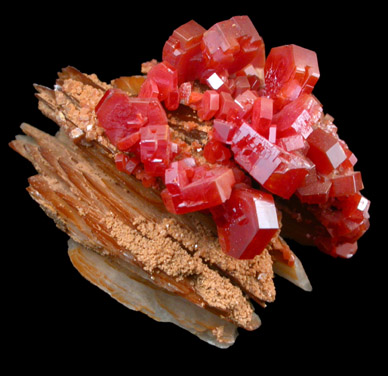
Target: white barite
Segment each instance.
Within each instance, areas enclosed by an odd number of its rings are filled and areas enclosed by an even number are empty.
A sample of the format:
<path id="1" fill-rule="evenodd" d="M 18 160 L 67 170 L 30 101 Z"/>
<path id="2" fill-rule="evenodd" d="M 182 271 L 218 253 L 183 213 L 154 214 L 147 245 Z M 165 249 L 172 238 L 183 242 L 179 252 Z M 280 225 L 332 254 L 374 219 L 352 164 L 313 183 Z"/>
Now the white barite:
<path id="1" fill-rule="evenodd" d="M 172 323 L 190 332 L 210 344 L 220 348 L 226 348 L 234 344 L 238 334 L 237 326 L 198 306 L 181 297 L 162 291 L 146 281 L 153 276 L 147 277 L 143 271 L 127 264 L 125 266 L 117 264 L 109 259 L 98 254 L 86 248 L 70 239 L 68 243 L 69 248 L 68 253 L 72 263 L 82 276 L 128 308 L 135 311 L 139 311 L 158 321 Z"/>

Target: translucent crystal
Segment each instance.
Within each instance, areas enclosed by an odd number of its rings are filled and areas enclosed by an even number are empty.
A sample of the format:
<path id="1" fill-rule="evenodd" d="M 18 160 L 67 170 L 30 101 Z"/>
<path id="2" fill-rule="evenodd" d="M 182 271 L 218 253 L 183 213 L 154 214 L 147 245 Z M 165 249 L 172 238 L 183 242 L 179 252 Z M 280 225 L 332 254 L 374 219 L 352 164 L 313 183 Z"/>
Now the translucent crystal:
<path id="1" fill-rule="evenodd" d="M 161 195 L 167 209 L 171 212 L 176 214 L 180 214 L 207 209 L 224 203 L 230 196 L 235 180 L 233 172 L 230 168 L 219 166 L 212 168 L 204 165 L 202 166 L 197 166 L 193 168 L 193 176 L 189 179 L 185 180 L 178 176 L 180 172 L 175 166 L 166 170 L 166 175 L 169 174 L 169 180 L 170 184 L 162 191 Z M 177 184 L 174 184 L 174 174 L 177 174 L 176 178 Z"/>
<path id="2" fill-rule="evenodd" d="M 204 64 L 200 47 L 203 33 L 206 31 L 203 27 L 193 20 L 192 20 L 177 28 L 169 38 L 163 47 L 162 56 L 163 60 L 168 62 L 178 70 L 178 80 L 179 84 L 197 79 L 200 73 L 204 68 Z"/>
<path id="3" fill-rule="evenodd" d="M 224 252 L 236 258 L 243 259 L 250 259 L 261 253 L 268 243 L 279 229 L 277 213 L 274 201 L 272 195 L 263 191 L 247 187 L 244 185 L 236 185 L 229 199 L 223 204 L 211 209 L 212 216 L 216 222 L 220 243 Z"/>
<path id="4" fill-rule="evenodd" d="M 265 76 L 266 94 L 275 100 L 274 107 L 276 112 L 282 108 L 286 104 L 295 99 L 302 93 L 310 94 L 314 87 L 320 76 L 316 53 L 312 51 L 296 45 L 291 45 L 280 46 L 271 49 L 266 60 L 265 67 Z"/>
<path id="5" fill-rule="evenodd" d="M 288 153 L 262 136 L 252 128 L 249 124 L 244 122 L 235 133 L 232 141 L 231 148 L 234 154 L 235 161 L 248 172 L 258 182 L 271 192 L 285 198 L 289 198 L 302 183 L 308 172 L 312 167 L 305 159 L 295 154 Z"/>
<path id="6" fill-rule="evenodd" d="M 131 97 L 125 92 L 119 89 L 109 89 L 97 105 L 95 110 L 100 126 L 104 128 L 105 133 L 111 142 L 115 145 L 122 139 L 147 124 L 167 124 L 167 117 L 165 112 L 159 101 L 155 98 L 143 98 Z"/>
<path id="7" fill-rule="evenodd" d="M 141 161 L 144 165 L 145 171 L 152 176 L 164 176 L 165 169 L 169 166 L 172 156 L 170 136 L 170 130 L 168 124 L 164 125 L 148 125 L 140 129 L 140 155 Z"/>
<path id="8" fill-rule="evenodd" d="M 318 171 L 324 174 L 328 174 L 342 164 L 346 159 L 346 155 L 338 140 L 336 137 L 320 128 L 315 128 L 307 139 L 309 145 L 309 149 L 306 156 L 311 159 L 316 166 Z"/>

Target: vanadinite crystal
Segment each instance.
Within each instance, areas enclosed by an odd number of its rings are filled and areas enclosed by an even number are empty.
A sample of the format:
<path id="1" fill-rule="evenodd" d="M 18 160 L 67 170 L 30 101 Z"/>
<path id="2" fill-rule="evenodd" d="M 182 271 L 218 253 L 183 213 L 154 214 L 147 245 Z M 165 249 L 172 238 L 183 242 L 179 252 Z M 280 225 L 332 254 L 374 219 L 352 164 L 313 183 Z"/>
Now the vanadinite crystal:
<path id="1" fill-rule="evenodd" d="M 273 48 L 272 48 L 266 60 L 265 67 L 265 91 L 267 95 L 275 100 L 275 113 L 286 104 L 296 99 L 302 93 L 310 94 L 319 78 L 320 74 L 318 66 L 317 57 L 315 52 L 296 45 L 287 45 Z"/>
<path id="2" fill-rule="evenodd" d="M 248 187 L 244 185 L 236 185 L 229 199 L 224 204 L 210 210 L 216 223 L 220 242 L 225 252 L 230 255 L 237 258 L 244 259 L 254 258 L 258 251 L 263 249 L 277 232 L 279 228 L 278 218 L 273 196 L 266 192 Z"/>
<path id="3" fill-rule="evenodd" d="M 232 149 L 236 162 L 248 172 L 254 179 L 271 192 L 285 198 L 289 198 L 302 183 L 312 166 L 307 160 L 296 154 L 289 153 L 272 143 L 253 129 L 249 124 L 244 122 L 236 132 L 232 140 Z"/>
<path id="4" fill-rule="evenodd" d="M 196 166 L 194 161 L 190 157 L 189 161 L 184 159 L 176 162 L 172 162 L 170 166 L 166 171 L 165 178 L 166 189 L 162 193 L 162 197 L 168 210 L 176 214 L 180 214 L 207 209 L 221 204 L 228 200 L 231 194 L 232 188 L 235 183 L 233 171 L 229 168 L 222 166 L 211 168 L 207 166 Z"/>
<path id="5" fill-rule="evenodd" d="M 147 98 L 129 97 L 127 93 L 119 89 L 109 89 L 96 107 L 95 111 L 99 122 L 100 126 L 104 128 L 106 134 L 110 141 L 115 145 L 122 139 L 147 124 L 154 125 L 167 124 L 167 119 L 165 111 L 159 101 L 155 98 Z"/>
<path id="6" fill-rule="evenodd" d="M 285 224 L 282 231 L 335 257 L 349 258 L 357 251 L 357 241 L 369 227 L 369 200 L 359 193 L 363 188 L 361 173 L 354 170 L 357 159 L 344 141 L 340 139 L 332 118 L 323 112 L 323 106 L 312 92 L 320 76 L 316 52 L 292 44 L 272 48 L 266 59 L 263 41 L 248 16 L 237 16 L 217 23 L 207 30 L 193 20 L 177 28 L 167 40 L 162 51 L 162 61 L 149 63 L 146 76 L 121 77 L 112 81 L 114 88 L 108 90 L 95 109 L 98 120 L 106 135 L 118 151 L 115 160 L 117 168 L 142 180 L 144 185 L 154 187 L 157 181 L 167 210 L 175 214 L 183 214 L 196 211 L 210 211 L 217 226 L 221 246 L 225 253 L 237 258 L 251 258 L 261 253 L 280 229 L 275 202 L 284 212 Z M 185 124 L 182 139 L 177 139 L 173 123 L 169 119 L 181 113 L 185 107 L 194 113 Z M 199 143 L 194 140 L 199 130 L 208 134 Z M 287 231 L 288 224 L 294 233 Z"/>

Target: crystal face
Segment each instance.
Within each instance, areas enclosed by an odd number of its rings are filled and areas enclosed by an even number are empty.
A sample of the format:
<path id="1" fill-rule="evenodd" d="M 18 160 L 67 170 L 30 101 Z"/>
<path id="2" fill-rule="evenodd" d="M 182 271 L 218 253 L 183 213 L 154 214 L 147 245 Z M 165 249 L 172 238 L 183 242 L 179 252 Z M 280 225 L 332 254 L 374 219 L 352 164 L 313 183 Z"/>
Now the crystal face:
<path id="1" fill-rule="evenodd" d="M 313 131 L 313 127 L 319 120 L 322 114 L 322 107 L 315 97 L 310 94 L 303 94 L 293 101 L 284 106 L 279 112 L 274 115 L 273 120 L 277 127 L 280 136 L 285 136 L 297 134 L 301 135 L 306 139 Z"/>
<path id="2" fill-rule="evenodd" d="M 303 93 L 310 94 L 319 78 L 320 74 L 318 66 L 317 56 L 315 52 L 296 45 L 287 45 L 273 48 L 272 48 L 266 60 L 265 67 L 265 86 L 266 94 L 274 99 L 275 112 L 276 112 Z"/>
<path id="3" fill-rule="evenodd" d="M 247 123 L 243 123 L 234 135 L 231 146 L 236 162 L 248 172 L 258 182 L 272 193 L 288 199 L 301 184 L 308 172 L 313 166 L 296 154 L 289 153 L 269 141 L 258 133 Z"/>
<path id="4" fill-rule="evenodd" d="M 203 95 L 201 103 L 198 108 L 198 115 L 201 120 L 209 120 L 214 117 L 214 115 L 218 112 L 219 108 L 219 94 L 217 91 L 213 90 L 207 90 Z"/>
<path id="5" fill-rule="evenodd" d="M 272 122 L 273 114 L 273 100 L 269 98 L 263 97 L 259 97 L 254 101 L 252 109 L 252 126 L 256 131 L 262 135 L 266 135 Z M 275 123 L 278 127 L 278 122 L 275 121 Z"/>
<path id="6" fill-rule="evenodd" d="M 331 134 L 320 128 L 316 128 L 309 136 L 307 139 L 309 145 L 309 149 L 306 156 L 313 161 L 318 171 L 324 174 L 328 174 L 338 167 L 346 160 L 346 155 L 337 138 Z"/>
<path id="7" fill-rule="evenodd" d="M 143 84 L 140 93 L 140 97 L 148 95 L 159 99 L 159 101 L 163 102 L 168 110 L 176 110 L 179 105 L 178 74 L 178 72 L 172 65 L 167 62 L 162 62 L 155 65 L 148 73 L 146 81 Z"/>
<path id="8" fill-rule="evenodd" d="M 201 71 L 204 67 L 201 49 L 201 44 L 203 33 L 206 31 L 203 27 L 193 20 L 192 20 L 176 29 L 165 44 L 162 53 L 162 59 L 175 67 L 178 72 L 178 80 L 179 84 L 188 81 L 192 81 L 198 78 Z"/>
<path id="9" fill-rule="evenodd" d="M 96 113 L 99 123 L 104 129 L 107 136 L 111 142 L 115 145 L 122 139 L 133 133 L 133 129 L 137 130 L 147 124 L 167 124 L 167 116 L 160 102 L 155 98 L 149 98 L 145 99 L 136 97 L 129 97 L 127 93 L 119 89 L 109 89 L 96 107 Z"/>
<path id="10" fill-rule="evenodd" d="M 170 131 L 169 127 L 166 123 L 165 125 L 148 125 L 140 129 L 140 155 L 141 161 L 144 165 L 146 172 L 153 176 L 164 176 L 164 173 L 170 162 L 172 157 L 171 143 L 170 138 Z"/>
<path id="11" fill-rule="evenodd" d="M 190 167 L 192 174 L 190 178 L 182 172 L 182 165 L 178 165 L 182 161 L 170 163 L 172 164 L 166 171 L 166 176 L 168 176 L 168 182 L 165 189 L 161 193 L 162 198 L 168 210 L 173 213 L 178 214 L 182 214 L 207 209 L 221 204 L 228 200 L 235 182 L 233 171 L 229 168 L 221 166 L 213 168 L 202 166 Z"/>
<path id="12" fill-rule="evenodd" d="M 223 204 L 211 210 L 212 215 L 216 223 L 220 242 L 225 252 L 233 257 L 241 259 L 249 259 L 262 252 L 262 251 L 279 229 L 279 226 L 276 209 L 272 195 L 255 189 L 240 185 L 233 189 L 230 199 Z"/>
<path id="13" fill-rule="evenodd" d="M 135 157 L 130 157 L 124 153 L 120 153 L 116 155 L 115 159 L 115 163 L 118 170 L 129 174 L 132 174 L 137 166 L 139 165 L 140 161 Z"/>
<path id="14" fill-rule="evenodd" d="M 264 44 L 262 39 L 250 20 L 248 16 L 237 16 L 228 20 L 217 23 L 209 29 L 205 31 L 203 35 L 201 47 L 207 66 L 213 68 L 226 68 L 230 74 L 234 73 L 243 68 L 254 60 L 258 67 L 263 67 L 265 58 Z"/>
<path id="15" fill-rule="evenodd" d="M 280 230 L 273 198 L 287 200 L 289 207 L 295 207 L 294 217 L 301 219 L 303 213 L 308 213 L 309 241 L 331 256 L 349 258 L 356 252 L 358 239 L 369 229 L 369 213 L 370 201 L 359 193 L 364 187 L 360 171 L 354 171 L 357 159 L 344 141 L 340 139 L 332 118 L 323 112 L 323 106 L 312 92 L 320 76 L 316 52 L 293 44 L 271 48 L 266 59 L 263 41 L 248 16 L 237 16 L 217 23 L 207 30 L 192 20 L 175 29 L 164 45 L 161 62 L 149 64 L 147 76 L 122 77 L 112 81 L 113 88 L 109 89 L 95 108 L 97 118 L 107 137 L 117 149 L 115 163 L 119 170 L 135 176 L 147 187 L 158 187 L 167 210 L 175 214 L 183 214 L 201 210 L 210 211 L 216 223 L 223 251 L 236 258 L 251 258 L 261 253 L 271 239 Z M 171 117 L 185 112 L 185 106 L 195 113 L 184 123 L 184 131 L 178 138 Z"/>

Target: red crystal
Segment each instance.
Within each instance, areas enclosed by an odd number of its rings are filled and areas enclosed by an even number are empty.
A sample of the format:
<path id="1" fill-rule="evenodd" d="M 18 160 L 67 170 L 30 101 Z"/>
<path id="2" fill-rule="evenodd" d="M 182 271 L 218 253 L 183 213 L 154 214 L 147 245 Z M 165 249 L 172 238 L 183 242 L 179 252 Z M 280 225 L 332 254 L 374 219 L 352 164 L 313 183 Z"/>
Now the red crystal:
<path id="1" fill-rule="evenodd" d="M 249 187 L 252 187 L 252 181 L 251 177 L 247 174 L 232 160 L 230 161 L 229 162 L 229 166 L 232 170 L 235 178 L 236 186 L 238 183 L 242 183 Z"/>
<path id="2" fill-rule="evenodd" d="M 184 159 L 177 161 L 172 162 L 166 170 L 164 177 L 165 184 L 169 192 L 173 194 L 179 194 L 183 187 L 187 186 L 191 181 L 191 180 L 194 175 L 194 169 L 196 165 L 194 158 L 184 158 Z"/>
<path id="3" fill-rule="evenodd" d="M 277 200 L 288 199 L 287 210 L 297 201 L 299 218 L 307 228 L 301 230 L 310 244 L 335 257 L 349 258 L 357 251 L 357 240 L 369 227 L 369 201 L 359 193 L 363 186 L 361 174 L 353 169 L 357 159 L 345 142 L 339 138 L 332 117 L 323 114 L 322 106 L 311 92 L 320 76 L 316 53 L 296 45 L 279 46 L 271 50 L 265 62 L 264 42 L 247 16 L 238 16 L 214 25 L 207 31 L 193 20 L 176 29 L 163 47 L 162 62 L 149 64 L 147 78 L 115 80 L 114 88 L 107 91 L 95 109 L 96 115 L 108 138 L 120 151 L 114 159 L 119 170 L 136 176 L 146 187 L 157 186 L 163 181 L 166 188 L 160 193 L 168 211 L 178 214 L 210 209 L 216 223 L 222 248 L 229 255 L 239 258 L 251 258 L 260 253 L 279 230 L 276 208 L 271 194 L 278 195 Z M 171 111 L 177 110 L 181 103 L 196 111 L 199 119 L 214 124 L 202 152 L 206 163 L 198 165 L 191 153 L 194 143 L 190 147 L 183 141 L 171 142 L 169 125 L 164 108 Z M 253 189 L 251 176 L 267 191 Z M 129 88 L 127 94 L 116 87 Z M 307 213 L 307 219 L 302 218 L 302 213 Z"/>
<path id="4" fill-rule="evenodd" d="M 352 257 L 356 252 L 358 248 L 357 241 L 353 242 L 349 242 L 335 243 L 329 239 L 325 238 L 317 239 L 316 244 L 320 250 L 334 257 L 339 257 L 348 259 Z"/>
<path id="5" fill-rule="evenodd" d="M 303 203 L 314 204 L 320 204 L 325 203 L 328 201 L 330 190 L 332 183 L 329 181 L 324 180 L 322 181 L 317 180 L 307 185 L 302 187 L 297 188 L 296 194 Z"/>
<path id="6" fill-rule="evenodd" d="M 259 62 L 254 60 L 249 64 L 241 70 L 237 72 L 236 73 L 237 76 L 246 76 L 248 79 L 250 85 L 250 89 L 258 91 L 262 89 L 264 85 L 264 58 L 263 61 Z"/>
<path id="7" fill-rule="evenodd" d="M 320 75 L 318 66 L 317 57 L 315 52 L 296 45 L 287 45 L 273 48 L 272 48 L 266 60 L 265 67 L 265 85 L 266 94 L 275 100 L 274 107 L 276 113 L 279 110 L 286 104 L 295 99 L 301 94 L 305 93 L 307 94 L 311 93 Z"/>
<path id="8" fill-rule="evenodd" d="M 170 63 L 178 72 L 178 83 L 180 84 L 187 81 L 192 81 L 198 78 L 200 73 L 204 68 L 204 64 L 201 49 L 202 34 L 206 31 L 203 27 L 193 20 L 191 20 L 176 29 L 165 44 L 163 49 L 162 56 L 163 61 Z"/>
<path id="9" fill-rule="evenodd" d="M 148 125 L 140 129 L 140 155 L 141 161 L 144 165 L 145 171 L 152 176 L 163 176 L 166 169 L 170 163 L 172 156 L 169 125 L 165 124 L 166 125 Z"/>
<path id="10" fill-rule="evenodd" d="M 358 192 L 364 188 L 360 172 L 356 171 L 334 176 L 330 179 L 332 184 L 330 192 L 330 196 L 338 197 L 341 196 L 349 196 L 354 194 Z"/>
<path id="11" fill-rule="evenodd" d="M 237 114 L 240 119 L 246 119 L 250 116 L 255 102 L 258 98 L 258 97 L 257 93 L 251 90 L 247 90 L 241 94 L 238 95 L 235 99 L 235 101 L 239 107 L 238 114 Z"/>
<path id="12" fill-rule="evenodd" d="M 287 151 L 290 152 L 303 149 L 305 146 L 305 141 L 302 135 L 298 134 L 295 134 L 290 136 L 284 137 L 282 137 L 277 140 L 277 144 L 282 148 Z"/>
<path id="13" fill-rule="evenodd" d="M 193 83 L 191 82 L 183 82 L 179 87 L 178 91 L 179 97 L 179 101 L 180 103 L 191 107 L 196 110 L 198 109 L 202 99 L 203 95 L 203 93 L 194 90 Z"/>
<path id="14" fill-rule="evenodd" d="M 218 112 L 219 108 L 219 94 L 217 91 L 213 90 L 207 90 L 203 95 L 201 103 L 199 106 L 198 111 L 198 115 L 201 120 L 209 120 L 214 117 L 214 115 Z"/>
<path id="15" fill-rule="evenodd" d="M 140 132 L 138 131 L 134 131 L 134 132 L 129 134 L 118 141 L 116 147 L 121 151 L 129 151 L 134 145 L 140 141 Z"/>
<path id="16" fill-rule="evenodd" d="M 212 168 L 205 165 L 201 166 L 197 166 L 193 168 L 193 175 L 191 179 L 183 177 L 180 168 L 175 164 L 179 162 L 172 162 L 170 167 L 166 171 L 165 177 L 168 182 L 167 188 L 162 191 L 161 195 L 167 209 L 171 212 L 177 214 L 182 214 L 207 209 L 221 204 L 229 199 L 235 180 L 233 172 L 230 168 L 219 166 Z"/>
<path id="17" fill-rule="evenodd" d="M 212 139 L 208 141 L 203 150 L 205 159 L 210 163 L 214 164 L 216 163 L 221 164 L 226 162 L 229 161 L 232 155 L 230 150 L 220 142 L 214 139 Z"/>
<path id="18" fill-rule="evenodd" d="M 248 123 L 243 123 L 236 132 L 233 138 L 231 148 L 234 153 L 235 161 L 248 172 L 258 182 L 271 192 L 285 198 L 289 198 L 303 182 L 306 175 L 312 167 L 305 159 L 295 154 L 289 153 L 269 141 L 258 133 Z"/>
<path id="19" fill-rule="evenodd" d="M 274 144 L 276 143 L 277 135 L 277 125 L 275 124 L 271 124 L 268 130 L 268 134 L 267 138 L 270 142 Z"/>
<path id="20" fill-rule="evenodd" d="M 263 135 L 266 135 L 271 124 L 273 115 L 273 100 L 269 98 L 263 97 L 258 97 L 254 102 L 252 110 L 252 127 L 258 132 Z"/>
<path id="21" fill-rule="evenodd" d="M 140 164 L 134 169 L 133 174 L 136 178 L 142 182 L 143 186 L 148 188 L 151 187 L 157 187 L 156 181 L 156 177 L 149 174 L 144 170 L 144 166 Z"/>
<path id="22" fill-rule="evenodd" d="M 213 69 L 209 69 L 202 73 L 200 80 L 200 82 L 205 83 L 212 89 L 221 92 L 226 92 L 231 93 L 233 88 L 229 79 L 227 70 L 217 71 Z"/>
<path id="23" fill-rule="evenodd" d="M 167 97 L 164 102 L 166 108 L 171 111 L 175 110 L 179 107 L 180 99 L 179 95 L 179 91 L 176 87 L 174 90 L 170 91 Z"/>
<path id="24" fill-rule="evenodd" d="M 240 109 L 240 107 L 234 100 L 231 94 L 226 92 L 221 92 L 219 96 L 219 110 L 215 116 L 217 119 L 232 120 L 236 119 L 238 113 Z"/>
<path id="25" fill-rule="evenodd" d="M 129 97 L 127 93 L 119 89 L 109 89 L 96 107 L 96 114 L 100 126 L 104 128 L 106 134 L 109 140 L 115 145 L 122 139 L 133 133 L 133 131 L 138 129 L 147 124 L 167 124 L 167 117 L 163 108 L 158 100 L 154 98 L 147 99 L 134 97 Z"/>
<path id="26" fill-rule="evenodd" d="M 235 89 L 233 94 L 235 97 L 241 94 L 247 90 L 251 89 L 250 83 L 247 76 L 237 76 L 235 80 Z"/>
<path id="27" fill-rule="evenodd" d="M 157 84 L 153 79 L 149 78 L 147 78 L 142 85 L 140 89 L 140 91 L 138 95 L 139 98 L 159 98 L 159 89 Z"/>
<path id="28" fill-rule="evenodd" d="M 208 68 L 226 68 L 230 74 L 237 72 L 253 61 L 260 67 L 264 66 L 265 53 L 263 41 L 248 16 L 237 16 L 228 20 L 217 23 L 204 33 L 201 46 L 206 63 Z"/>
<path id="29" fill-rule="evenodd" d="M 179 105 L 178 75 L 178 71 L 169 63 L 166 61 L 157 64 L 148 72 L 146 81 L 143 83 L 142 87 L 147 84 L 147 81 L 151 80 L 156 83 L 159 93 L 158 98 L 161 102 L 165 102 L 166 108 L 169 110 L 176 110 Z"/>
<path id="30" fill-rule="evenodd" d="M 140 161 L 135 157 L 130 157 L 127 155 L 123 153 L 118 153 L 115 157 L 115 163 L 118 170 L 130 174 L 132 174 L 137 166 L 139 165 Z"/>
<path id="31" fill-rule="evenodd" d="M 294 134 L 301 134 L 305 139 L 313 132 L 313 126 L 320 120 L 322 113 L 322 107 L 318 100 L 312 94 L 303 94 L 293 101 L 284 106 L 280 111 L 273 116 L 273 122 L 277 124 L 277 128 L 280 136 L 286 136 Z"/>
<path id="32" fill-rule="evenodd" d="M 350 150 L 347 145 L 344 141 L 339 139 L 340 144 L 344 151 L 346 156 L 346 160 L 340 165 L 340 168 L 342 168 L 346 170 L 350 170 L 352 171 L 354 166 L 357 162 L 357 158 L 356 157 Z"/>
<path id="33" fill-rule="evenodd" d="M 342 163 L 346 160 L 346 155 L 337 138 L 330 133 L 320 128 L 315 128 L 307 139 L 309 145 L 309 149 L 306 156 L 316 165 L 317 171 L 323 174 L 328 174 L 338 167 Z"/>
<path id="34" fill-rule="evenodd" d="M 240 259 L 251 259 L 262 252 L 269 242 L 279 229 L 277 213 L 272 195 L 263 191 L 247 187 L 243 185 L 236 185 L 233 189 L 231 196 L 224 204 L 211 209 L 211 212 L 217 226 L 218 234 L 220 243 L 224 252 L 233 257 Z"/>
<path id="35" fill-rule="evenodd" d="M 358 248 L 358 246 L 357 242 L 353 242 L 355 243 L 343 243 L 336 246 L 334 251 L 336 255 L 337 255 L 343 258 L 349 258 L 353 256 L 356 252 Z"/>
<path id="36" fill-rule="evenodd" d="M 213 123 L 213 135 L 214 139 L 223 143 L 227 144 L 231 144 L 232 142 L 233 136 L 235 132 L 237 129 L 237 127 L 235 123 L 224 120 L 219 119 L 215 119 Z"/>
<path id="37" fill-rule="evenodd" d="M 316 213 L 316 215 L 320 222 L 324 225 L 331 237 L 331 243 L 335 245 L 346 242 L 347 243 L 352 243 L 356 242 L 369 226 L 368 218 L 364 218 L 361 222 L 344 216 L 342 212 L 333 210 L 328 208 Z"/>
<path id="38" fill-rule="evenodd" d="M 342 211 L 343 215 L 356 221 L 359 222 L 369 218 L 369 214 L 368 213 L 370 205 L 370 201 L 363 196 L 358 192 L 354 194 L 349 196 L 341 197 L 335 202 L 335 206 Z"/>

